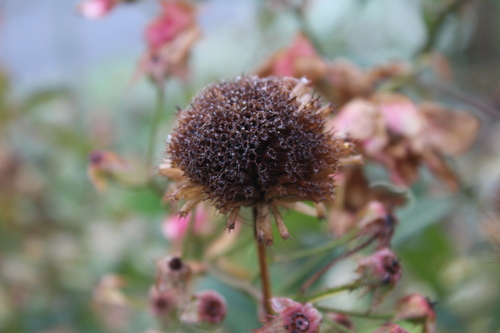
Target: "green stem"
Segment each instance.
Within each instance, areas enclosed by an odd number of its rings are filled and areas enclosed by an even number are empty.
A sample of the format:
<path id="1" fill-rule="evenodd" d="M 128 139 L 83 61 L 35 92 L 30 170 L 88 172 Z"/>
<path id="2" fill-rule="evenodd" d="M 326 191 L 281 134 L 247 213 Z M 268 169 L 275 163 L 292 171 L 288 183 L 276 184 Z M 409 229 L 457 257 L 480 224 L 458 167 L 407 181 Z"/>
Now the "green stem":
<path id="1" fill-rule="evenodd" d="M 354 248 L 342 254 L 338 257 L 334 259 L 328 264 L 316 273 L 309 279 L 304 283 L 300 290 L 299 294 L 303 294 L 307 289 L 333 266 L 340 261 L 352 255 L 368 246 L 376 239 L 376 235 L 371 237 L 364 242 L 360 244 Z"/>
<path id="2" fill-rule="evenodd" d="M 357 282 L 357 281 L 345 284 L 323 290 L 311 295 L 307 295 L 302 297 L 306 302 L 310 303 L 314 303 L 344 291 L 350 291 L 357 288 L 362 286 Z"/>
<path id="3" fill-rule="evenodd" d="M 153 116 L 153 120 L 151 125 L 151 129 L 149 135 L 146 160 L 147 162 L 147 171 L 150 176 L 152 172 L 153 157 L 156 145 L 156 137 L 161 117 L 165 102 L 165 93 L 164 88 L 160 85 L 156 85 L 156 104 Z"/>
<path id="4" fill-rule="evenodd" d="M 192 240 L 194 225 L 196 217 L 196 212 L 197 208 L 195 207 L 190 213 L 190 217 L 187 230 L 183 241 L 182 252 L 182 257 L 184 258 L 188 258 L 189 256 L 190 245 Z"/>
<path id="5" fill-rule="evenodd" d="M 389 320 L 393 318 L 395 314 L 385 313 L 380 313 L 362 312 L 347 310 L 329 307 L 319 306 L 315 306 L 316 309 L 322 312 L 329 312 L 338 313 L 353 317 L 369 319 L 378 320 Z"/>
<path id="6" fill-rule="evenodd" d="M 279 256 L 275 257 L 275 262 L 284 262 L 299 259 L 310 256 L 321 254 L 327 252 L 344 245 L 350 241 L 356 236 L 356 232 L 350 232 L 341 237 L 320 246 L 299 251 L 297 251 L 285 257 Z"/>

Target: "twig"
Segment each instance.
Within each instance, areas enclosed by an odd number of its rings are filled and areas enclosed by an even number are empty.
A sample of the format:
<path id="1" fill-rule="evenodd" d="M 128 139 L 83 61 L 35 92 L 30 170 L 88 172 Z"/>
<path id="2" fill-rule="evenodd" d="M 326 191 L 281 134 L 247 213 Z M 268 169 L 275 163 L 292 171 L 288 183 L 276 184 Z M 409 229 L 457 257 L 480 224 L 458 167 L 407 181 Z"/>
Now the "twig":
<path id="1" fill-rule="evenodd" d="M 344 245 L 353 239 L 355 235 L 354 231 L 350 233 L 348 233 L 342 237 L 336 239 L 320 246 L 312 248 L 310 248 L 295 252 L 289 255 L 276 257 L 275 262 L 285 262 L 298 259 L 323 253 Z"/>
<path id="2" fill-rule="evenodd" d="M 372 319 L 375 320 L 389 320 L 394 317 L 394 314 L 384 313 L 361 312 L 355 311 L 347 310 L 336 308 L 321 306 L 316 305 L 315 308 L 323 312 L 330 312 L 344 314 L 348 316 L 360 318 Z"/>

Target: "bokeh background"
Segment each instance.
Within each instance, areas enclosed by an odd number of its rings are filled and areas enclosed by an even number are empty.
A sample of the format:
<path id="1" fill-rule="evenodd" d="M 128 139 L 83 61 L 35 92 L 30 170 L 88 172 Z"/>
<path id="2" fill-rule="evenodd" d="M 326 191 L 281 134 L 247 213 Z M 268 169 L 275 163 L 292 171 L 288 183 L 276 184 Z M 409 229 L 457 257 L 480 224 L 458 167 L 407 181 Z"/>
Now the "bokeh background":
<path id="1" fill-rule="evenodd" d="M 168 253 L 169 245 L 161 231 L 161 225 L 169 210 L 160 204 L 160 195 L 151 189 L 132 189 L 114 183 L 104 194 L 95 190 L 87 177 L 88 154 L 92 149 L 110 149 L 142 170 L 154 106 L 154 87 L 144 79 L 133 80 L 138 60 L 145 47 L 143 36 L 145 25 L 158 13 L 157 3 L 151 0 L 120 6 L 104 19 L 89 20 L 77 15 L 75 8 L 77 1 L 45 0 L 2 0 L 0 4 L 0 332 L 145 332 L 158 326 L 146 307 L 147 292 L 154 279 L 155 269 L 154 261 Z M 423 76 L 417 85 L 428 98 L 468 110 L 482 121 L 481 131 L 471 151 L 452 162 L 464 184 L 458 192 L 450 193 L 434 185 L 432 178 L 423 171 L 421 181 L 413 187 L 411 204 L 398 212 L 401 222 L 394 241 L 395 251 L 401 258 L 405 274 L 395 293 L 421 292 L 438 301 L 438 332 L 500 332 L 500 218 L 500 1 L 471 1 L 458 12 L 447 17 L 436 47 L 447 60 L 453 76 L 445 83 Z M 154 164 L 159 164 L 163 156 L 163 143 L 172 127 L 175 106 L 184 107 L 200 88 L 212 81 L 252 72 L 273 52 L 288 45 L 303 22 L 286 5 L 286 1 L 212 0 L 200 2 L 199 21 L 204 37 L 195 44 L 189 64 L 190 74 L 188 80 L 170 79 L 166 87 L 166 109 L 160 120 Z M 304 18 L 327 58 L 345 57 L 366 68 L 394 59 L 411 60 L 428 39 L 428 21 L 446 0 L 371 1 L 363 0 L 312 0 Z M 105 274 L 118 274 L 126 280 L 126 293 L 138 301 L 137 308 L 116 310 L 110 323 L 93 306 L 94 288 Z M 228 298 L 230 309 L 224 329 L 228 332 L 245 332 L 259 327 L 254 306 L 244 295 L 209 276 L 199 281 L 200 285 L 217 289 Z M 292 233 L 311 245 L 322 240 L 321 223 L 290 212 L 286 217 Z M 298 274 L 309 269 L 303 260 L 273 267 L 274 283 L 280 286 L 292 270 Z M 330 273 L 332 280 L 341 277 L 355 266 L 349 262 Z M 294 248 L 293 243 L 279 244 L 272 251 L 283 253 Z M 251 268 L 255 265 L 255 254 L 249 249 L 243 257 Z M 372 332 L 375 326 L 361 323 L 360 332 Z M 215 226 L 222 232 L 225 225 L 221 217 Z"/>

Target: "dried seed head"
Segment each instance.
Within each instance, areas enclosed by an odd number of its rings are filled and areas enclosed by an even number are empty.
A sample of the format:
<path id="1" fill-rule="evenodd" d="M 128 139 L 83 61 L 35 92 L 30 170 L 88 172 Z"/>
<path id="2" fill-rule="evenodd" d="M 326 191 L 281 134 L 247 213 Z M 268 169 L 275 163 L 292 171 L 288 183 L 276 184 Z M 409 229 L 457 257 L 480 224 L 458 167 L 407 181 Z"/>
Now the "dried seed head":
<path id="1" fill-rule="evenodd" d="M 336 173 L 338 161 L 342 150 L 342 141 L 324 130 L 325 121 L 319 112 L 322 106 L 318 99 L 304 98 L 295 89 L 301 81 L 296 79 L 275 77 L 261 78 L 250 76 L 208 86 L 193 100 L 190 108 L 179 112 L 178 126 L 172 136 L 167 150 L 173 166 L 182 170 L 189 181 L 174 195 L 174 199 L 197 200 L 212 199 L 217 209 L 223 213 L 244 206 L 264 205 L 271 204 L 273 200 L 295 201 L 304 200 L 319 202 L 332 199 L 334 191 L 332 175 Z M 205 195 L 199 199 L 200 192 Z"/>

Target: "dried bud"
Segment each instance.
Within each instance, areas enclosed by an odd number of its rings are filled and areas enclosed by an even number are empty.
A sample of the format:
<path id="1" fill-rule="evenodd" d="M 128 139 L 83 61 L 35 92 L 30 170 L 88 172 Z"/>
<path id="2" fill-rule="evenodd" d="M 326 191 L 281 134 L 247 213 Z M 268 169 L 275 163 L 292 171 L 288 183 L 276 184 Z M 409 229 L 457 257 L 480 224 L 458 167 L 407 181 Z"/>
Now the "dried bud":
<path id="1" fill-rule="evenodd" d="M 424 333 L 435 333 L 436 329 L 436 316 L 434 311 L 432 302 L 428 299 L 419 294 L 411 294 L 399 300 L 396 314 L 393 320 L 406 320 L 424 324 Z"/>
<path id="2" fill-rule="evenodd" d="M 207 323 L 212 324 L 218 324 L 222 323 L 225 318 L 227 311 L 227 307 L 226 303 L 224 299 L 221 295 L 214 291 L 205 291 L 195 296 L 197 300 L 198 304 L 197 311 L 198 317 L 198 321 Z"/>
<path id="3" fill-rule="evenodd" d="M 204 199 L 211 199 L 220 212 L 229 214 L 228 227 L 232 229 L 241 206 L 270 207 L 283 238 L 289 237 L 276 206 L 282 201 L 291 202 L 305 200 L 320 202 L 333 199 L 334 190 L 332 175 L 336 173 L 343 142 L 324 130 L 325 121 L 318 112 L 322 107 L 318 99 L 301 100 L 294 89 L 301 81 L 296 79 L 275 77 L 261 78 L 251 76 L 211 85 L 195 98 L 188 109 L 179 112 L 178 124 L 171 138 L 168 148 L 173 167 L 181 169 L 187 179 L 177 191 L 171 195 L 173 200 L 187 200 L 186 207 L 180 210 L 182 215 Z M 272 243 L 269 213 L 263 213 L 256 233 L 264 235 L 262 241 L 268 244 Z"/>
<path id="4" fill-rule="evenodd" d="M 178 304 L 178 301 L 174 289 L 159 290 L 155 284 L 150 290 L 149 301 L 149 306 L 150 310 L 156 317 L 160 317 L 163 319 L 168 319 L 174 312 Z"/>
<path id="5" fill-rule="evenodd" d="M 360 275 L 359 281 L 363 284 L 376 287 L 396 284 L 400 279 L 402 275 L 402 269 L 401 271 L 400 261 L 393 252 L 386 248 L 377 252 L 371 256 L 365 258 L 360 261 L 357 270 L 356 270 Z"/>
<path id="6" fill-rule="evenodd" d="M 176 256 L 172 256 L 157 261 L 158 272 L 157 275 L 156 287 L 161 291 L 169 289 L 174 289 L 180 294 L 184 294 L 189 281 L 191 276 L 191 271 L 190 267 L 183 262 L 181 258 Z"/>
<path id="7" fill-rule="evenodd" d="M 263 327 L 253 332 L 257 333 L 318 333 L 319 331 L 322 318 L 321 314 L 309 303 L 304 305 L 287 298 L 272 298 L 271 303 L 274 311 L 280 314 L 273 319 L 273 320 Z"/>
<path id="8" fill-rule="evenodd" d="M 398 325 L 394 324 L 386 324 L 379 329 L 372 333 L 408 333 L 408 331 L 402 328 Z"/>

